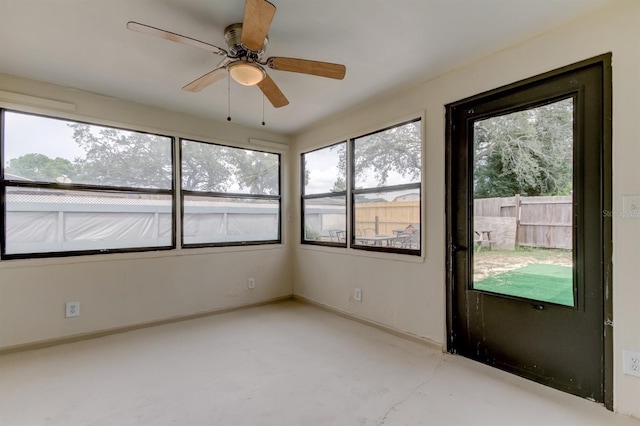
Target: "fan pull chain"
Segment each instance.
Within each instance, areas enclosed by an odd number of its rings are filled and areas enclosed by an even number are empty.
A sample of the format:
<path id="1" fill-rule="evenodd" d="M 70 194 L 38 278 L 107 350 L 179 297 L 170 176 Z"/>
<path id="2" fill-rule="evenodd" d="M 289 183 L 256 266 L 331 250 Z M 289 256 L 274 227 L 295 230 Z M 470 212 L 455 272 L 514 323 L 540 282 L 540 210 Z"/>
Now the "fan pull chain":
<path id="1" fill-rule="evenodd" d="M 228 112 L 227 121 L 231 122 L 230 109 L 230 73 L 227 73 L 228 79 Z"/>
<path id="2" fill-rule="evenodd" d="M 265 96 L 263 92 L 262 107 L 262 125 L 265 126 Z"/>

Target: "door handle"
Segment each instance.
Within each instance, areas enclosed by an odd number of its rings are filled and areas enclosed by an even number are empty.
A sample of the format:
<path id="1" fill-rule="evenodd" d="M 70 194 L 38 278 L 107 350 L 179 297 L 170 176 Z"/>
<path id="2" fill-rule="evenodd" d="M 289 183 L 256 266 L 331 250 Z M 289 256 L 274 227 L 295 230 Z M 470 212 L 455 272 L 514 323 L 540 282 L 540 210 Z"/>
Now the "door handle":
<path id="1" fill-rule="evenodd" d="M 460 251 L 467 250 L 467 247 L 463 246 L 460 246 L 455 244 L 451 244 L 451 251 L 454 253 Z"/>

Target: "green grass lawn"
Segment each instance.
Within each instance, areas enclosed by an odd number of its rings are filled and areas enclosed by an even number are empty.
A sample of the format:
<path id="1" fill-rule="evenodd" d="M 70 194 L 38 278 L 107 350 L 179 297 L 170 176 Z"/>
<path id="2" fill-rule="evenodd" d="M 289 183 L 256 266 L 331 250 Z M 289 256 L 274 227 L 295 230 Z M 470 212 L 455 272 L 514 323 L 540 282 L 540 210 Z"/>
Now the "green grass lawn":
<path id="1" fill-rule="evenodd" d="M 570 306 L 574 306 L 573 293 L 573 276 L 571 267 L 549 264 L 529 264 L 529 265 L 480 280 L 474 283 L 474 289 L 547 302 Z"/>

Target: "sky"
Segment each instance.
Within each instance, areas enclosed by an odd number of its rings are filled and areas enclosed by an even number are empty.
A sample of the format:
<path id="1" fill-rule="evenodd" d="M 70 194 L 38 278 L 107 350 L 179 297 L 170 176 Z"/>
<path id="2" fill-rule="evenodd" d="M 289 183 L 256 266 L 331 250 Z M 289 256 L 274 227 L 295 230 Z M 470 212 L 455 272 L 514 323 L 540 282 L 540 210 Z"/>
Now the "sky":
<path id="1" fill-rule="evenodd" d="M 84 157 L 84 151 L 75 142 L 72 137 L 73 131 L 67 125 L 66 121 L 18 113 L 6 112 L 4 129 L 5 133 L 4 154 L 3 159 L 5 166 L 10 159 L 16 158 L 29 153 L 40 153 L 52 158 L 61 157 L 72 161 L 77 157 Z"/>
<path id="2" fill-rule="evenodd" d="M 73 130 L 69 128 L 65 120 L 56 119 L 7 111 L 5 115 L 5 138 L 3 160 L 5 167 L 10 160 L 31 153 L 40 153 L 52 158 L 61 157 L 73 162 L 76 157 L 84 157 L 85 153 L 72 138 Z M 306 166 L 310 173 L 309 182 L 305 189 L 306 194 L 330 192 L 337 178 L 341 174 L 338 168 L 338 161 L 339 157 L 337 149 L 321 149 L 305 154 Z M 407 181 L 397 173 L 391 171 L 386 185 L 402 184 Z M 363 183 L 370 187 L 376 187 L 377 183 L 371 172 L 363 177 Z M 400 195 L 400 193 L 394 192 L 393 197 Z"/>
<path id="3" fill-rule="evenodd" d="M 305 154 L 306 168 L 309 172 L 309 181 L 305 188 L 305 194 L 313 194 L 330 192 L 337 178 L 341 173 L 338 169 L 338 161 L 339 157 L 337 149 L 322 149 Z M 358 185 L 364 187 L 377 187 L 378 185 L 372 171 L 359 178 Z M 407 178 L 401 176 L 399 173 L 391 171 L 385 185 L 389 186 L 407 183 Z M 391 199 L 406 193 L 416 192 L 416 190 L 396 192 L 391 193 Z M 382 194 L 372 194 L 373 197 L 380 197 Z"/>
<path id="4" fill-rule="evenodd" d="M 305 154 L 306 168 L 309 172 L 309 178 L 308 183 L 305 187 L 305 194 L 310 194 L 330 192 L 336 180 L 341 173 L 338 169 L 338 163 L 339 157 L 337 149 L 322 149 Z"/>

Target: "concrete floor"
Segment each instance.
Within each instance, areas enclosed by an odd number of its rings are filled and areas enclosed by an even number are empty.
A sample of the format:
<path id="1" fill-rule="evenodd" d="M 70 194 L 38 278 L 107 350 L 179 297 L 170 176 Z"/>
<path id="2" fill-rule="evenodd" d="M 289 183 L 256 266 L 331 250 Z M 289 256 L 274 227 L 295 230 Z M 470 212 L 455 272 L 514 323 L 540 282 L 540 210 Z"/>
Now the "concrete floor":
<path id="1" fill-rule="evenodd" d="M 118 425 L 279 425 L 615 425 L 640 426 L 640 421 L 611 413 L 599 405 L 537 384 L 466 359 L 437 352 L 421 345 L 297 302 L 275 304 L 44 349 L 0 356 L 0 425 Z"/>

